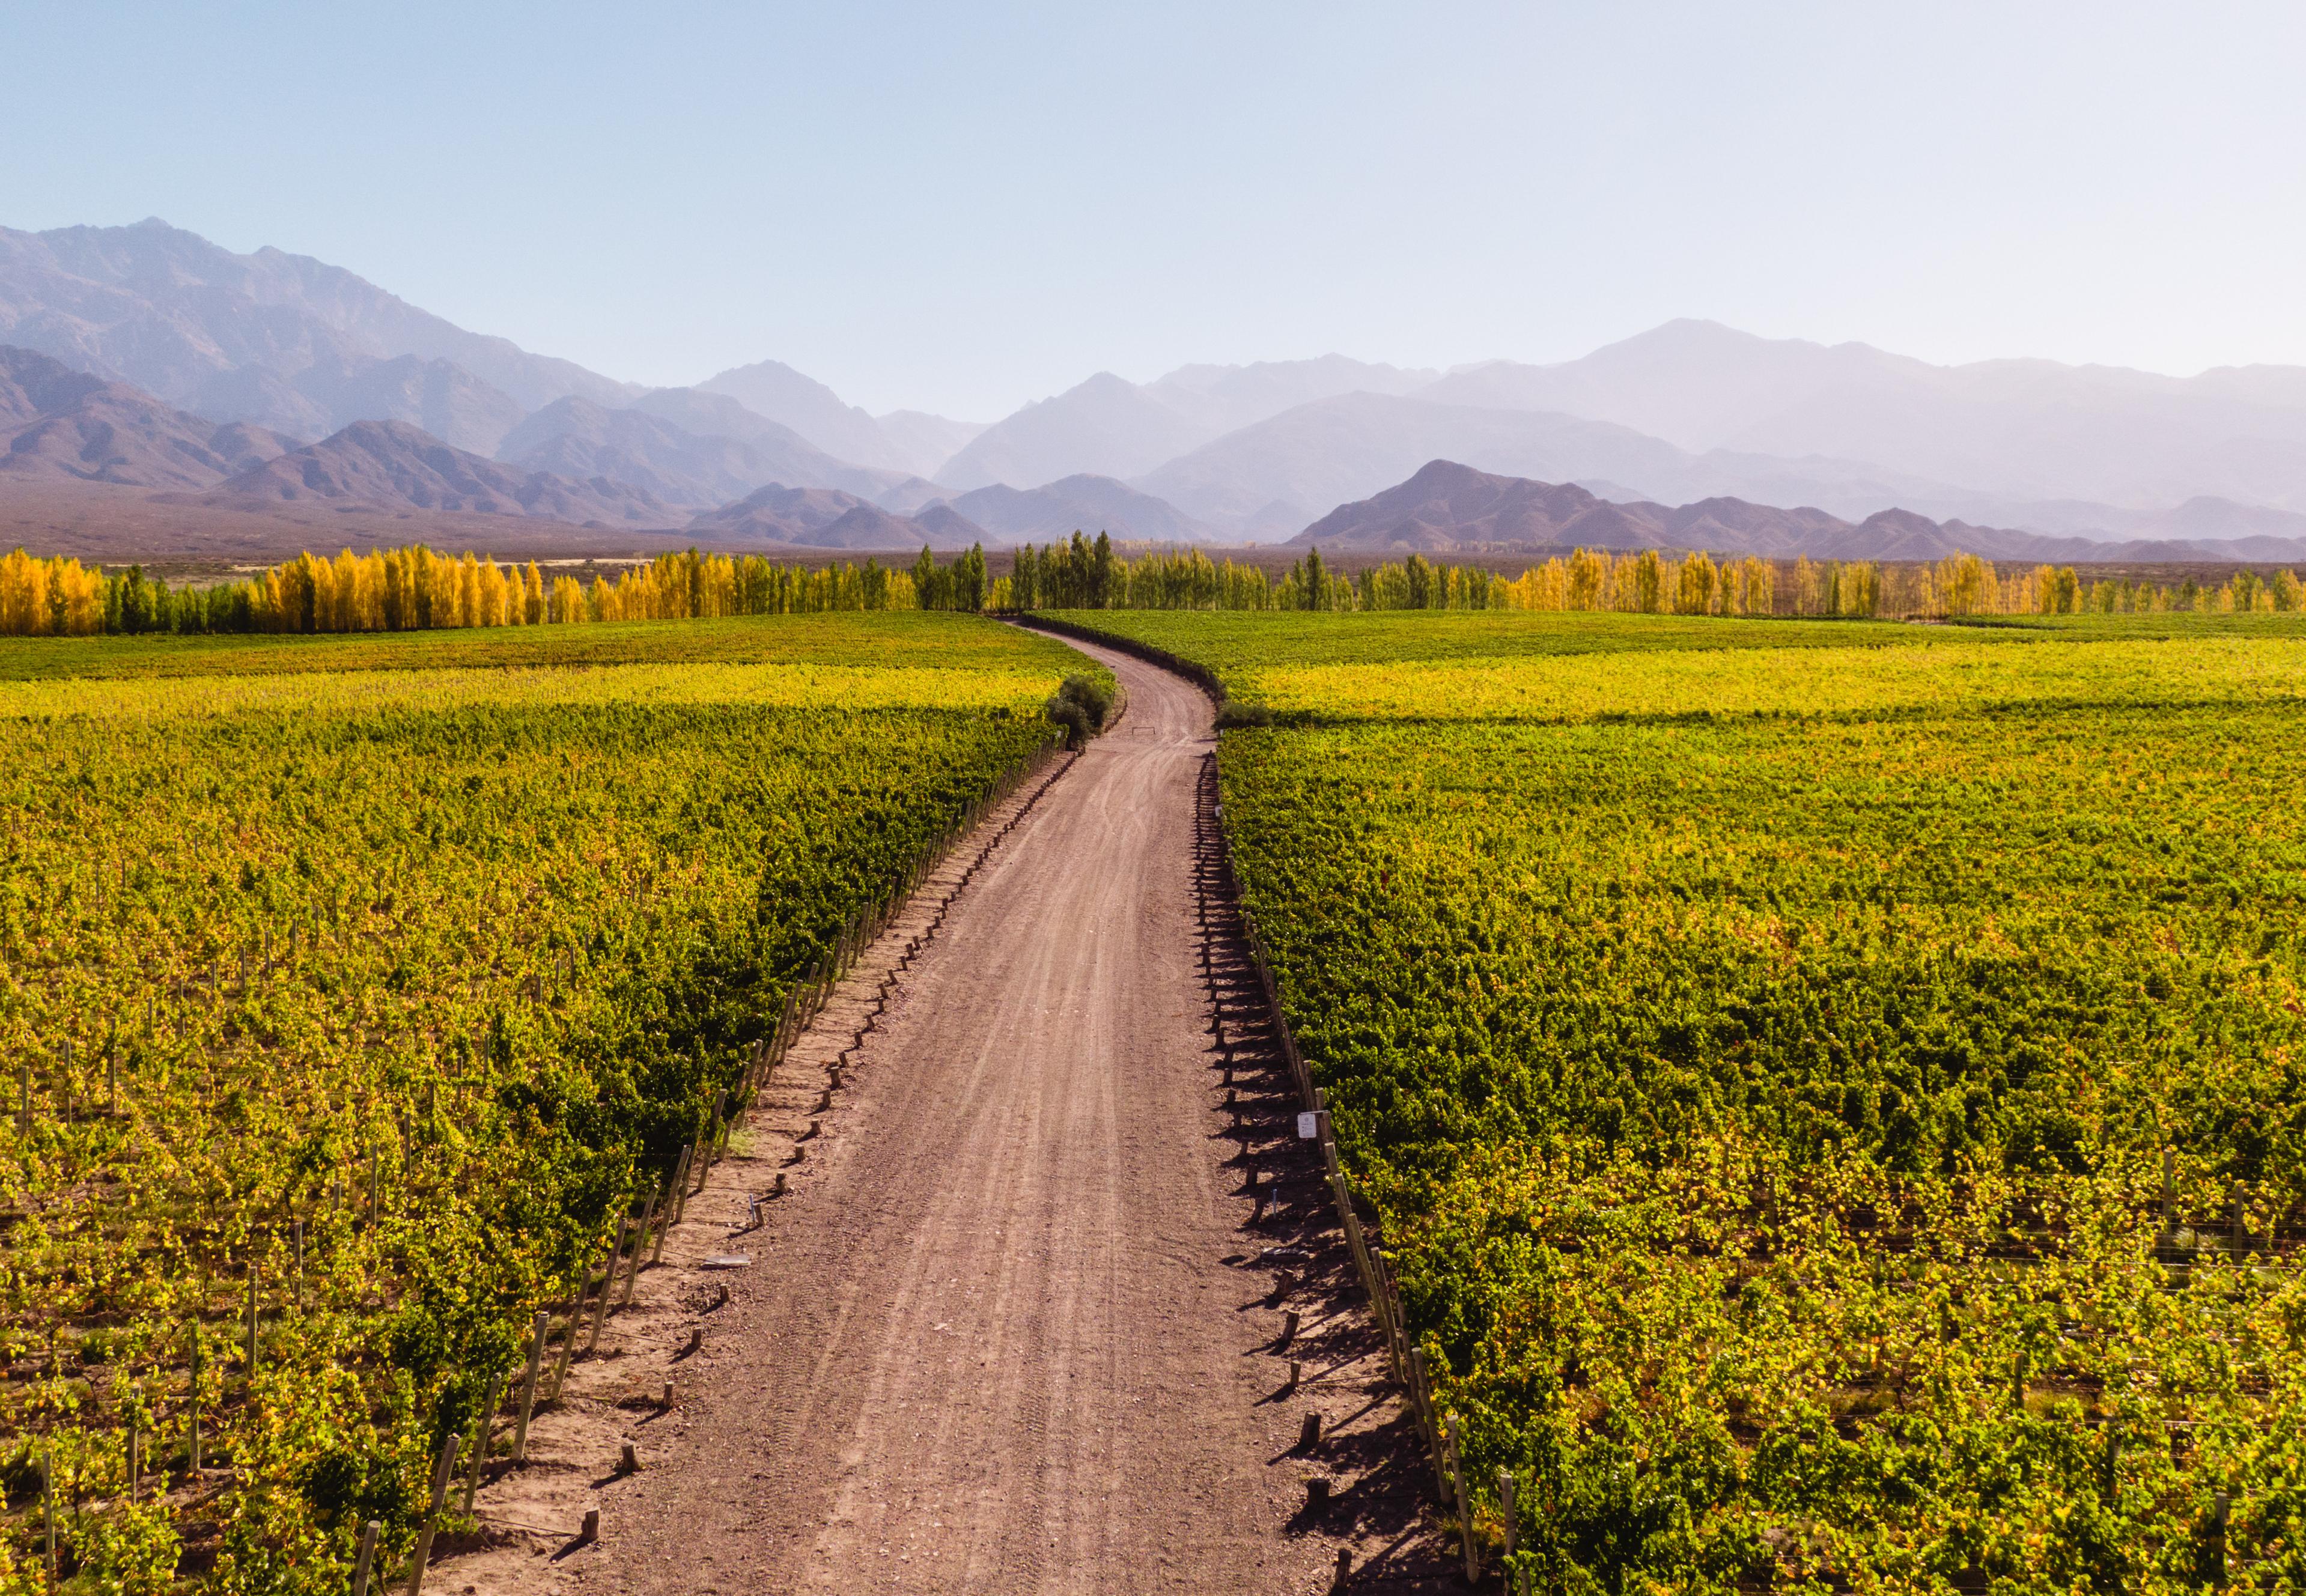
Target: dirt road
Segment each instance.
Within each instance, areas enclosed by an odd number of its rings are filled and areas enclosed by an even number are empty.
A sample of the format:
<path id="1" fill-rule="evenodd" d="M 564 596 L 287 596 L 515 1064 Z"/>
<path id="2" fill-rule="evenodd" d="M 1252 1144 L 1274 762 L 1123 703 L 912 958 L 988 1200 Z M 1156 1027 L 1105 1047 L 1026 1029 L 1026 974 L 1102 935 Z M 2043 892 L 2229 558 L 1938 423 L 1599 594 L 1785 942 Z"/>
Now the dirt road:
<path id="1" fill-rule="evenodd" d="M 923 954 L 890 980 L 887 1003 L 847 1054 L 842 1088 L 790 1170 L 790 1191 L 742 1242 L 750 1257 L 697 1353 L 679 1364 L 675 1410 L 636 1422 L 642 1472 L 592 1481 L 607 1525 L 599 1544 L 535 1558 L 531 1575 L 574 1590 L 666 1592 L 1287 1592 L 1328 1590 L 1338 1545 L 1390 1533 L 1366 1511 L 1307 1511 L 1305 1480 L 1400 1450 L 1389 1406 L 1371 1395 L 1354 1318 L 1322 1302 L 1313 1255 L 1251 1226 L 1243 1165 L 1286 1173 L 1291 1104 L 1268 1095 L 1268 1149 L 1226 1108 L 1228 1053 L 1196 893 L 1208 857 L 1209 706 L 1197 690 L 1143 662 L 1098 652 L 1129 686 L 1129 714 L 1031 806 L 954 900 Z M 1295 1449 L 1309 1409 L 1341 1430 L 1330 1457 Z M 1295 1349 L 1275 1347 L 1287 1292 L 1302 1289 L 1307 1329 Z M 1311 1360 L 1304 1387 L 1285 1390 L 1287 1355 Z M 1257 1096 L 1242 1059 L 1243 1105 Z"/>

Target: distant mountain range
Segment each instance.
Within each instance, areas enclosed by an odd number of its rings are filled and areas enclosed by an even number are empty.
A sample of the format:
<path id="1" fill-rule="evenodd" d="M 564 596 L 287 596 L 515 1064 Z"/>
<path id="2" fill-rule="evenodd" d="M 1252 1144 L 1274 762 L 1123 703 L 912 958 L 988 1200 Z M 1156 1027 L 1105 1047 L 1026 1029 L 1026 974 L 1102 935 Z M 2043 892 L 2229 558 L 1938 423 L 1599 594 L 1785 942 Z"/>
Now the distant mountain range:
<path id="1" fill-rule="evenodd" d="M 689 390 L 662 390 L 627 408 L 611 409 L 577 397 L 559 400 L 531 414 L 500 443 L 496 457 L 506 463 L 570 476 L 608 475 L 644 489 L 670 505 L 716 507 L 770 483 L 836 487 L 867 494 L 890 491 L 910 479 L 835 461 L 789 430 L 751 414 L 731 400 Z"/>
<path id="2" fill-rule="evenodd" d="M 1328 356 L 1318 360 L 1235 367 L 1187 366 L 1141 387 L 1106 371 L 1061 395 L 1027 406 L 980 433 L 933 474 L 943 484 L 966 490 L 990 484 L 1046 482 L 1078 474 L 1133 478 L 1156 470 L 1162 463 L 1296 406 L 1354 392 L 1403 394 L 1430 383 L 1437 375 Z"/>
<path id="3" fill-rule="evenodd" d="M 939 550 L 964 549 L 986 537 L 982 530 L 942 504 L 931 507 L 918 518 L 899 516 L 856 496 L 835 490 L 769 486 L 733 503 L 695 517 L 688 530 L 718 547 L 790 546 L 885 551 L 916 550 L 925 545 Z"/>
<path id="4" fill-rule="evenodd" d="M 1611 498 L 1810 502 L 1854 523 L 1888 507 L 2047 533 L 2134 539 L 2293 535 L 2306 529 L 2306 367 L 2222 369 L 2189 379 L 2028 360 L 1942 368 L 1866 347 L 1758 338 L 1713 323 L 1678 320 L 1574 361 L 1542 367 L 1496 362 L 1443 374 L 1326 360 L 1242 368 L 1189 368 L 1141 386 L 1106 373 L 994 424 L 934 475 L 952 487 L 1091 472 L 1117 476 L 1229 537 L 1284 537 L 1340 501 L 1367 497 L 1436 456 L 1498 472 L 1580 482 Z"/>
<path id="5" fill-rule="evenodd" d="M 1627 550 L 1652 548 L 1781 557 L 1801 555 L 1836 559 L 1935 560 L 1960 551 L 2003 560 L 2225 561 L 2306 561 L 2306 538 L 2248 537 L 2236 540 L 2142 540 L 2114 544 L 1932 519 L 1901 508 L 1880 511 L 1856 525 L 1812 508 L 1781 508 L 1722 497 L 1678 506 L 1604 500 L 1581 486 L 1486 474 L 1455 462 L 1435 459 L 1405 481 L 1369 499 L 1343 505 L 1289 542 L 1334 550 L 1439 553 L 1586 548 Z"/>
<path id="6" fill-rule="evenodd" d="M 1796 339 L 1762 339 L 1714 323 L 1680 320 L 1560 365 L 1533 366 L 1500 362 L 1454 372 L 1422 397 L 1484 408 L 1570 414 L 1627 426 L 1690 451 L 1863 461 L 1883 472 L 2018 502 L 2073 499 L 2118 505 L 2169 505 L 2206 494 L 2306 511 L 2306 368 L 2269 366 L 2217 369 L 2187 379 L 2103 366 L 2071 367 L 2040 360 L 1999 360 L 1945 368 L 1855 343 L 1827 346 Z"/>
<path id="7" fill-rule="evenodd" d="M 403 422 L 358 422 L 321 441 L 281 454 L 226 480 L 201 497 L 204 503 L 253 510 L 306 501 L 473 514 L 540 517 L 580 525 L 617 525 L 662 528 L 672 517 L 663 503 L 641 489 L 602 476 L 576 480 L 540 471 L 522 471 L 459 449 Z"/>
<path id="8" fill-rule="evenodd" d="M 295 440 L 245 423 L 219 424 L 170 406 L 131 386 L 76 371 L 37 352 L 0 346 L 0 473 L 11 477 L 169 489 L 199 489 L 211 486 L 296 447 Z"/>
<path id="9" fill-rule="evenodd" d="M 438 431 L 477 449 L 490 448 L 526 411 L 574 393 L 608 403 L 627 402 L 641 391 L 563 361 L 529 354 L 504 339 L 471 333 L 419 310 L 343 269 L 269 247 L 240 256 L 155 219 L 124 228 L 72 227 L 34 234 L 0 228 L 0 342 L 37 349 L 73 367 L 132 383 L 171 404 L 218 421 L 244 420 L 303 438 L 361 419 L 397 419 Z"/>
<path id="10" fill-rule="evenodd" d="M 1896 488 L 1823 463 L 1721 461 L 1706 465 L 1673 446 L 1622 426 L 1558 414 L 1475 409 L 1396 396 L 1354 393 L 1311 402 L 1225 435 L 1136 480 L 1134 485 L 1218 526 L 1238 526 L 1265 537 L 1285 536 L 1338 503 L 1366 496 L 1438 457 L 1466 459 L 1488 470 L 1552 480 L 1662 485 L 1670 495 L 1738 492 L 1770 497 L 1843 499 L 1833 489 L 1846 486 L 1882 502 L 1896 502 Z"/>
<path id="11" fill-rule="evenodd" d="M 724 371 L 696 386 L 700 392 L 727 396 L 756 415 L 775 422 L 835 459 L 908 476 L 929 476 L 982 430 L 982 426 L 915 412 L 898 412 L 879 419 L 841 400 L 833 390 L 781 363 L 770 361 Z"/>
<path id="12" fill-rule="evenodd" d="M 318 444 L 307 445 L 245 423 L 218 423 L 167 405 L 132 386 L 75 371 L 37 352 L 0 346 L 0 473 L 10 478 L 164 491 L 167 499 L 260 512 L 283 505 L 312 503 L 540 517 L 579 525 L 626 524 L 661 526 L 674 518 L 664 505 L 642 490 L 597 475 L 585 480 L 516 470 L 460 450 L 403 422 L 357 422 Z"/>
<path id="13" fill-rule="evenodd" d="M 1208 541 L 1212 531 L 1159 499 L 1137 491 L 1114 478 L 1084 474 L 1063 478 L 1033 490 L 1019 490 L 999 483 L 961 494 L 949 500 L 950 508 L 1003 542 L 1041 543 L 1067 537 L 1076 529 L 1119 530 L 1125 537 L 1158 542 Z"/>
<path id="14" fill-rule="evenodd" d="M 2187 378 L 2024 360 L 1943 367 L 1860 346 L 1760 338 L 1708 322 L 1678 321 L 1555 365 L 1491 362 L 1443 372 L 1327 357 L 1236 366 L 1188 365 L 1141 384 L 1106 371 L 986 426 L 907 410 L 873 415 L 781 362 L 739 364 L 689 388 L 645 388 L 452 325 L 337 267 L 269 247 L 243 256 L 154 219 L 131 226 L 0 232 L 0 344 L 47 355 L 88 386 L 67 401 L 0 417 L 9 448 L 0 483 L 39 482 L 49 497 L 74 483 L 203 493 L 307 445 L 325 448 L 363 422 L 421 431 L 359 432 L 295 491 L 321 503 L 329 493 L 415 494 L 401 509 L 472 499 L 625 526 L 650 515 L 674 527 L 774 488 L 842 493 L 891 518 L 857 517 L 840 534 L 958 533 L 953 518 L 996 541 L 1042 541 L 1079 529 L 1140 541 L 1287 539 L 1338 506 L 1372 499 L 1431 459 L 1452 460 L 1482 473 L 1578 486 L 1611 504 L 1803 504 L 1852 529 L 1892 508 L 1931 521 L 2056 538 L 2222 547 L 2306 536 L 2306 367 L 2233 367 Z M 438 444 L 503 470 L 364 465 Z"/>
<path id="15" fill-rule="evenodd" d="M 752 488 L 758 479 L 799 466 L 875 486 L 927 483 L 834 463 L 786 431 L 717 396 L 687 394 L 670 407 L 748 434 L 747 439 L 688 433 L 642 408 L 611 409 L 573 396 L 540 409 L 507 440 L 508 462 L 461 449 L 403 421 L 358 421 L 311 445 L 243 423 L 218 423 L 169 405 L 130 385 L 73 371 L 39 353 L 0 345 L 0 496 L 15 482 L 40 483 L 45 504 L 63 486 L 148 491 L 155 503 L 272 517 L 319 510 L 541 519 L 587 529 L 686 530 L 722 543 L 893 550 L 963 547 L 989 534 L 939 499 L 909 517 L 835 488 Z M 251 531 L 252 544 L 265 544 L 274 532 L 262 526 Z"/>

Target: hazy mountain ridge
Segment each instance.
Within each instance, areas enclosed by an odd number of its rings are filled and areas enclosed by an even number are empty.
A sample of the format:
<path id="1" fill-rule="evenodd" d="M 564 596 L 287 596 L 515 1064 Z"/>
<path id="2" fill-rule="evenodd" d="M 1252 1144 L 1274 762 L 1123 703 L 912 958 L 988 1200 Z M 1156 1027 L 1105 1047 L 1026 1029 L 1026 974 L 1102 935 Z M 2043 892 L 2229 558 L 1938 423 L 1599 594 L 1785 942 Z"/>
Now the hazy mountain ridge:
<path id="1" fill-rule="evenodd" d="M 220 424 L 165 405 L 131 386 L 76 371 L 38 352 L 0 345 L 0 470 L 19 477 L 46 477 L 149 488 L 204 489 L 296 447 L 296 440 L 243 423 Z"/>
<path id="2" fill-rule="evenodd" d="M 698 439 L 729 439 L 750 446 L 760 457 L 768 474 L 751 484 L 757 487 L 775 480 L 787 485 L 834 487 L 863 498 L 875 499 L 905 489 L 918 492 L 923 501 L 936 495 L 932 484 L 897 471 L 855 465 L 826 454 L 792 429 L 757 414 L 730 397 L 694 388 L 654 389 L 633 402 L 631 408 L 661 418 Z"/>
<path id="3" fill-rule="evenodd" d="M 748 429 L 751 438 L 688 430 L 653 410 L 636 407 L 612 409 L 571 397 L 534 413 L 505 438 L 496 454 L 505 463 L 567 476 L 606 475 L 644 489 L 666 503 L 705 508 L 727 503 L 773 482 L 813 488 L 854 479 L 856 474 L 770 422 Z"/>
<path id="4" fill-rule="evenodd" d="M 1892 503 L 1918 484 L 1875 478 L 1862 465 L 1829 461 L 1796 462 L 1720 454 L 1701 457 L 1627 427 L 1562 414 L 1446 405 L 1422 398 L 1354 393 L 1301 405 L 1183 455 L 1131 483 L 1217 525 L 1268 536 L 1286 535 L 1331 506 L 1368 497 L 1435 458 L 1455 458 L 1485 471 L 1557 482 L 1597 478 L 1630 483 L 1644 495 L 1812 499 L 1837 508 Z"/>
<path id="5" fill-rule="evenodd" d="M 832 388 L 781 363 L 771 360 L 727 370 L 695 386 L 695 391 L 726 396 L 743 405 L 750 412 L 787 428 L 830 457 L 858 465 L 925 478 L 935 476 L 950 459 L 986 429 L 983 424 L 958 421 L 920 411 L 898 410 L 876 417 L 841 398 Z"/>
<path id="6" fill-rule="evenodd" d="M 470 332 L 406 302 L 341 268 L 269 246 L 238 255 L 192 234 L 152 218 L 127 227 L 78 226 L 30 235 L 0 227 L 0 294 L 13 299 L 30 275 L 62 274 L 84 291 L 81 305 L 132 312 L 125 328 L 82 314 L 98 356 L 121 333 L 155 325 L 185 337 L 182 354 L 223 355 L 202 365 L 275 364 L 333 347 L 351 353 L 449 360 L 529 407 L 573 392 L 605 401 L 640 391 L 564 360 L 531 354 L 502 337 Z"/>
<path id="7" fill-rule="evenodd" d="M 614 523 L 662 528 L 677 519 L 662 503 L 641 490 L 602 477 L 578 482 L 542 472 L 524 471 L 458 449 L 404 422 L 367 421 L 354 423 L 328 439 L 284 453 L 227 480 L 201 497 L 206 504 L 257 508 L 303 501 L 473 514 L 541 517 L 578 525 Z"/>
<path id="8" fill-rule="evenodd" d="M 1069 516 L 1150 537 L 1285 538 L 1335 505 L 1371 497 L 1434 457 L 1515 476 L 1599 486 L 1610 501 L 1807 502 L 1854 525 L 1883 508 L 2040 534 L 2229 544 L 2306 534 L 2306 367 L 2225 367 L 2188 378 L 2028 359 L 1943 366 L 1864 346 L 1761 338 L 1709 322 L 1681 320 L 1550 366 L 1493 361 L 1439 373 L 1328 356 L 1309 360 L 1180 367 L 1141 385 L 1105 371 L 986 427 L 905 410 L 875 417 L 781 362 L 731 367 L 697 388 L 646 390 L 448 323 L 342 269 L 270 247 L 240 255 L 156 220 L 128 226 L 0 232 L 0 337 L 137 390 L 175 420 L 115 395 L 32 435 L 12 430 L 13 472 L 190 490 L 300 439 L 335 437 L 357 420 L 404 422 L 459 449 L 571 480 L 625 481 L 643 499 L 692 508 L 722 504 L 767 484 L 839 489 L 901 518 L 993 486 L 1013 491 L 986 516 L 1040 536 Z M 561 425 L 567 400 L 668 422 Z M 1139 499 L 1068 498 L 1082 478 L 1113 479 Z"/>
<path id="9" fill-rule="evenodd" d="M 1055 397 L 1029 405 L 985 430 L 936 474 L 940 482 L 964 491 L 997 482 L 1047 482 L 1080 474 L 1135 479 L 1176 457 L 1292 407 L 1347 392 L 1409 392 L 1433 380 L 1433 372 L 1408 371 L 1331 355 L 1311 360 L 1234 366 L 1188 365 L 1142 386 L 1103 371 Z"/>
<path id="10" fill-rule="evenodd" d="M 935 479 L 946 487 L 965 491 L 998 483 L 1044 482 L 1079 474 L 1132 478 L 1194 444 L 1200 433 L 1192 422 L 1143 388 L 1110 372 L 1099 372 L 1060 396 L 1029 405 L 986 429 L 940 469 Z"/>
<path id="11" fill-rule="evenodd" d="M 517 400 L 447 359 L 408 354 L 370 363 L 337 373 L 316 367 L 299 377 L 299 390 L 322 397 L 331 416 L 404 421 L 473 453 L 491 453 L 528 412 Z"/>
<path id="12" fill-rule="evenodd" d="M 1678 506 L 1604 500 L 1583 487 L 1485 473 L 1453 461 L 1435 459 L 1400 483 L 1362 500 L 1342 505 L 1289 542 L 1343 550 L 1446 552 L 1473 549 L 1703 549 L 1717 553 L 1850 559 L 1937 560 L 1958 552 L 2015 560 L 2306 560 L 2306 539 L 2143 540 L 2114 544 L 1931 519 L 1910 510 L 1887 508 L 1854 524 L 1810 507 L 1782 508 L 1721 497 Z"/>
<path id="13" fill-rule="evenodd" d="M 1491 362 L 1439 375 L 1330 359 L 1255 367 L 1188 367 L 1141 386 L 1106 373 L 998 422 L 956 457 L 940 478 L 956 489 L 1089 472 L 1118 476 L 1232 536 L 1285 536 L 1330 505 L 1373 493 L 1428 457 L 1448 457 L 1513 475 L 1622 483 L 1646 499 L 1807 499 L 1851 520 L 1900 505 L 1951 520 L 2011 525 L 2046 533 L 2262 536 L 2268 516 L 2306 512 L 2306 368 L 2225 368 L 2186 380 L 2114 368 L 2006 360 L 1946 368 L 1863 346 L 1764 339 L 1704 321 L 1677 321 L 1556 366 Z"/>
<path id="14" fill-rule="evenodd" d="M 898 410 L 881 414 L 875 418 L 902 467 L 924 478 L 933 478 L 944 464 L 986 430 L 987 423 L 961 421 L 916 410 Z"/>
<path id="15" fill-rule="evenodd" d="M 527 410 L 572 393 L 609 404 L 628 400 L 640 391 L 562 360 L 534 354 L 504 339 L 470 332 L 413 306 L 343 269 L 269 247 L 243 256 L 154 219 L 126 227 L 72 227 L 35 234 L 0 228 L 0 339 L 38 349 L 73 366 L 131 383 L 171 403 L 221 421 L 247 420 L 305 436 L 359 419 L 397 419 L 436 429 L 475 448 L 490 448 Z"/>
<path id="16" fill-rule="evenodd" d="M 36 352 L 0 347 L 0 469 L 13 477 L 166 491 L 171 502 L 265 514 L 294 506 L 546 518 L 588 525 L 676 526 L 694 513 L 698 532 L 759 542 L 858 549 L 953 548 L 1020 534 L 987 530 L 950 505 L 924 480 L 843 465 L 724 396 L 667 389 L 617 409 L 572 396 L 536 411 L 506 434 L 495 462 L 400 422 L 358 422 L 311 446 L 244 423 L 218 424 Z M 1186 538 L 1197 530 L 1171 508 L 1107 479 L 1083 478 L 1037 491 L 994 490 L 988 498 L 1042 539 L 1082 526 L 1146 538 Z M 658 413 L 665 410 L 714 431 L 691 432 Z M 909 502 L 896 509 L 852 488 Z"/>
<path id="17" fill-rule="evenodd" d="M 694 387 L 698 392 L 725 395 L 752 413 L 785 427 L 826 454 L 857 465 L 915 473 L 911 466 L 901 466 L 897 452 L 875 419 L 862 409 L 844 403 L 831 388 L 780 362 L 770 360 L 724 371 Z"/>
<path id="18" fill-rule="evenodd" d="M 762 453 L 769 474 L 869 493 L 885 491 L 939 463 L 978 429 L 918 413 L 899 413 L 887 426 L 777 362 L 735 369 L 716 380 L 804 417 L 798 429 L 704 390 L 647 390 L 451 324 L 336 266 L 269 247 L 242 256 L 155 219 L 125 227 L 72 227 L 35 234 L 0 228 L 0 335 L 77 368 L 130 384 L 211 421 L 247 421 L 302 439 L 332 434 L 363 419 L 406 422 L 469 453 L 494 454 L 531 414 L 573 397 L 609 409 L 646 408 L 701 438 L 735 437 Z"/>
<path id="19" fill-rule="evenodd" d="M 948 501 L 951 508 L 1002 541 L 1043 542 L 1069 536 L 1073 531 L 1106 532 L 1119 538 L 1163 542 L 1208 542 L 1210 529 L 1161 499 L 1135 491 L 1110 477 L 1078 474 L 1026 491 L 998 484 L 965 492 Z"/>
<path id="20" fill-rule="evenodd" d="M 738 501 L 699 515 L 689 523 L 690 532 L 704 534 L 719 546 L 795 546 L 890 551 L 914 550 L 925 545 L 944 550 L 961 549 L 984 539 L 984 532 L 946 507 L 935 507 L 919 517 L 899 516 L 853 494 L 833 489 L 769 485 Z"/>
<path id="21" fill-rule="evenodd" d="M 2208 495 L 2306 511 L 2306 367 L 2217 368 L 2187 379 L 2103 365 L 2070 366 L 2043 360 L 1996 360 L 1945 367 L 1853 343 L 1835 346 L 1755 337 L 1710 322 L 1681 320 L 1553 366 L 1494 363 L 1450 373 L 1425 391 L 1425 397 L 1487 407 L 1558 411 L 1625 424 L 1695 452 L 1718 448 L 1792 458 L 1814 454 L 1869 463 L 1886 474 L 1923 478 L 2010 500 L 2074 499 L 2144 510 Z"/>

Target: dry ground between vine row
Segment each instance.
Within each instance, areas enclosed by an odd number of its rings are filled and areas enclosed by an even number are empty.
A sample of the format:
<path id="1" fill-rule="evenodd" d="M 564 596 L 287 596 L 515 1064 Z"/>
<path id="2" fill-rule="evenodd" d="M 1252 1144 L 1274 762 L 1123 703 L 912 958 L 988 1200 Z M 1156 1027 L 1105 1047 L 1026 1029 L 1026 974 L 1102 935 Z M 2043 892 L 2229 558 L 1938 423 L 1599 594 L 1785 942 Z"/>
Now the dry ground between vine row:
<path id="1" fill-rule="evenodd" d="M 1328 1590 L 1339 1548 L 1351 1551 L 1355 1592 L 1456 1589 L 1429 1524 L 1430 1482 L 1359 1299 L 1286 1083 L 1217 884 L 1209 705 L 1190 685 L 1132 658 L 1089 647 L 1128 687 L 1127 716 L 1051 782 L 1032 782 L 989 819 L 867 955 L 789 1058 L 733 1156 L 717 1169 L 594 1357 L 572 1370 L 568 1404 L 538 1420 L 529 1468 L 500 1468 L 479 1498 L 486 1543 L 435 1564 L 427 1588 L 444 1592 L 1300 1592 Z M 1280 1181 L 1281 1212 L 1252 1226 L 1250 1168 Z M 789 1191 L 744 1231 L 747 1199 L 783 1173 Z M 602 1512 L 600 1542 L 578 1546 L 571 1534 L 587 1507 Z M 1275 1344 L 1289 1309 L 1304 1329 L 1288 1353 Z M 1306 1413 L 1322 1415 L 1324 1439 L 1299 1448 Z M 1330 1504 L 1309 1507 L 1306 1481 L 1333 1481 Z M 712 1270 L 705 1259 L 738 1253 L 747 1267 Z M 820 1111 L 833 1062 L 844 1083 Z M 641 1471 L 616 1472 L 628 1439 Z"/>

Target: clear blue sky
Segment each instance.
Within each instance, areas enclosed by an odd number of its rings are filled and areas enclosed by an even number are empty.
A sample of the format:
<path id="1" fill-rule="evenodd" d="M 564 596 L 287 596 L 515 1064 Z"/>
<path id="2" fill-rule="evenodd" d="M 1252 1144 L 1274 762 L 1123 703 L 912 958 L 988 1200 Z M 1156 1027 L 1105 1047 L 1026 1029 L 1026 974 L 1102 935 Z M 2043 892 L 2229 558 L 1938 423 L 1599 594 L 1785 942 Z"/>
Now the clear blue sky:
<path id="1" fill-rule="evenodd" d="M 341 264 L 454 320 L 638 381 L 683 382 L 764 356 L 785 360 L 876 411 L 910 405 L 986 419 L 1106 368 L 1141 380 L 1176 364 L 1344 353 L 1406 364 L 1564 358 L 1680 314 L 1775 335 L 1865 341 L 1942 361 L 2024 354 L 2172 370 L 2306 357 L 2306 7 L 2294 4 L 1218 4 L 105 5 L 82 6 L 13 4 L 0 18 L 9 86 L 0 153 L 0 225 L 34 228 L 161 217 L 240 251 L 269 243 Z"/>

